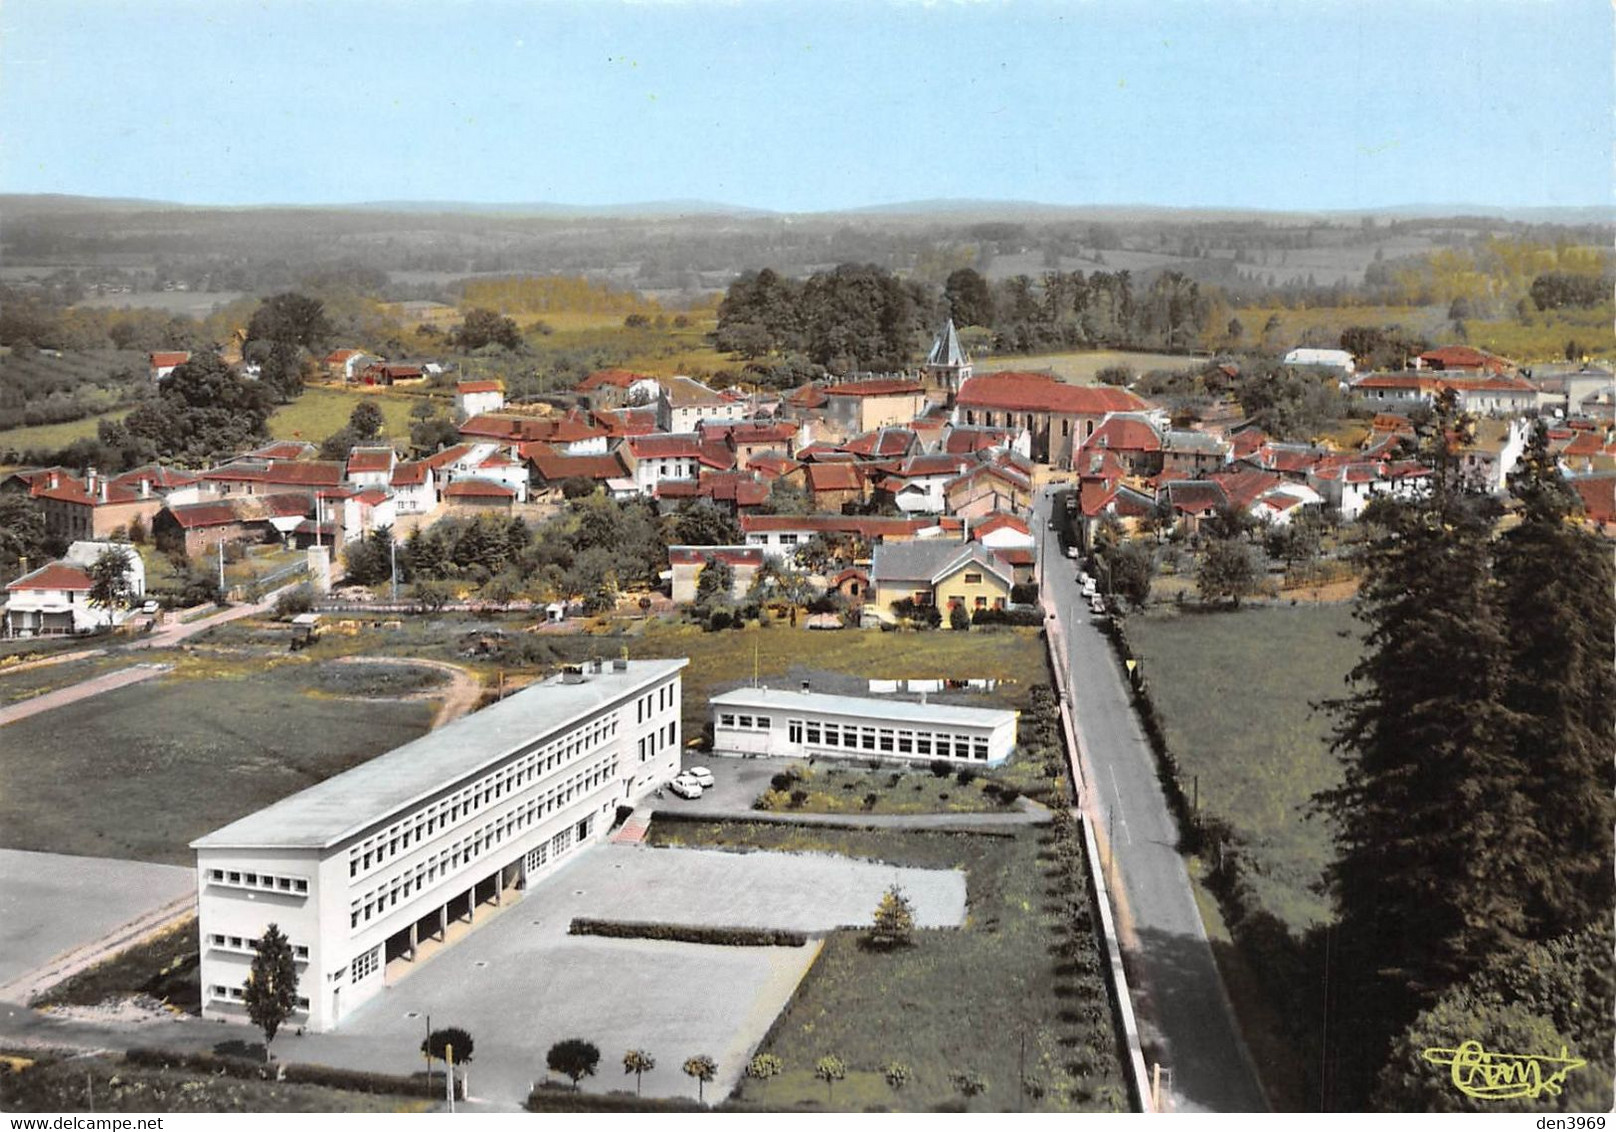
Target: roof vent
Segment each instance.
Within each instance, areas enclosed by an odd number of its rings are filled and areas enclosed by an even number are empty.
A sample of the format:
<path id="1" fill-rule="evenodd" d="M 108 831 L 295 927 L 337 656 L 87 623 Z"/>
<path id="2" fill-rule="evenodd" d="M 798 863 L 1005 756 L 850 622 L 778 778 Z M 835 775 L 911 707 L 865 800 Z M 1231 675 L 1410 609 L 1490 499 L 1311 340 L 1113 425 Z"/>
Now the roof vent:
<path id="1" fill-rule="evenodd" d="M 614 671 L 619 672 L 627 671 L 628 666 L 628 662 L 626 658 L 619 657 L 614 659 L 612 666 Z"/>
<path id="2" fill-rule="evenodd" d="M 800 685 L 800 689 L 802 693 L 806 694 L 811 692 L 811 684 L 808 680 L 803 680 Z"/>
<path id="3" fill-rule="evenodd" d="M 590 670 L 592 673 L 599 674 L 603 671 L 603 662 L 599 657 L 590 659 Z"/>
<path id="4" fill-rule="evenodd" d="M 576 664 L 568 664 L 562 666 L 561 675 L 561 683 L 566 684 L 580 684 L 586 681 L 583 666 Z"/>

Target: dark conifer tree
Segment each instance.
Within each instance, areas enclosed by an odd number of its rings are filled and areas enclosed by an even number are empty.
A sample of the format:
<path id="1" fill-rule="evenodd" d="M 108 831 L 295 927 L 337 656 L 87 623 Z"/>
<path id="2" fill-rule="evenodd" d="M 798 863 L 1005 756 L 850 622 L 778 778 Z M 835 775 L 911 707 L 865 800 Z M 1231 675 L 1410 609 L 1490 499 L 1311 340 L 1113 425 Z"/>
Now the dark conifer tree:
<path id="1" fill-rule="evenodd" d="M 1609 550 L 1573 520 L 1580 501 L 1561 477 L 1549 449 L 1546 426 L 1540 421 L 1509 487 L 1521 505 L 1521 523 L 1500 537 L 1495 567 L 1508 628 L 1509 664 L 1503 700 L 1515 717 L 1518 759 L 1530 770 L 1524 785 L 1539 827 L 1551 842 L 1531 885 L 1532 938 L 1546 940 L 1611 917 L 1616 898 L 1612 877 L 1613 831 L 1616 819 L 1616 572 Z"/>
<path id="2" fill-rule="evenodd" d="M 1340 917 L 1335 931 L 1334 1000 L 1327 1052 L 1335 1083 L 1333 1103 L 1353 1108 L 1365 1103 L 1368 1079 L 1385 1057 L 1386 1043 L 1438 994 L 1529 933 L 1529 879 L 1546 865 L 1546 847 L 1536 833 L 1523 784 L 1531 770 L 1517 757 L 1514 717 L 1504 703 L 1509 646 L 1490 567 L 1489 546 L 1498 504 L 1467 486 L 1456 454 L 1467 428 L 1448 393 L 1421 432 L 1423 455 L 1433 471 L 1428 490 L 1413 500 L 1378 500 L 1366 516 L 1374 532 L 1367 546 L 1357 614 L 1367 625 L 1364 657 L 1350 675 L 1351 695 L 1336 703 L 1335 745 L 1344 760 L 1344 783 L 1318 799 L 1337 824 L 1337 859 L 1327 873 Z"/>

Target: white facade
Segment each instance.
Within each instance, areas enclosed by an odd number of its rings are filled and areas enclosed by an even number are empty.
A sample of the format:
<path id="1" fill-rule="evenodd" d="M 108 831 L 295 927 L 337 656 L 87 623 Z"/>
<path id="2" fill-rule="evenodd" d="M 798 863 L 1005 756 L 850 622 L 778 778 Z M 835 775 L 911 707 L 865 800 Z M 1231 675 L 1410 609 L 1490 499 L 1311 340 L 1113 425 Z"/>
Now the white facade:
<path id="1" fill-rule="evenodd" d="M 455 411 L 457 419 L 465 419 L 487 413 L 497 412 L 504 408 L 505 401 L 503 389 L 457 388 L 455 400 Z"/>
<path id="2" fill-rule="evenodd" d="M 1353 356 L 1349 351 L 1338 349 L 1299 347 L 1288 352 L 1283 359 L 1283 364 L 1298 366 L 1317 366 L 1339 369 L 1350 375 L 1355 372 L 1355 362 Z"/>
<path id="3" fill-rule="evenodd" d="M 792 757 L 852 758 L 929 762 L 939 758 L 962 764 L 998 765 L 1007 759 L 1015 747 L 1018 712 L 761 688 L 741 688 L 711 698 L 714 752 Z"/>
<path id="4" fill-rule="evenodd" d="M 578 847 L 604 839 L 620 806 L 630 806 L 678 773 L 682 660 L 610 662 L 548 680 L 196 840 L 203 1018 L 246 1021 L 240 994 L 250 971 L 253 942 L 274 922 L 297 952 L 300 1004 L 290 1023 L 316 1031 L 332 1030 L 346 1013 L 406 975 L 423 954 L 449 944 L 475 925 L 481 907 L 519 899 L 530 882 Z"/>

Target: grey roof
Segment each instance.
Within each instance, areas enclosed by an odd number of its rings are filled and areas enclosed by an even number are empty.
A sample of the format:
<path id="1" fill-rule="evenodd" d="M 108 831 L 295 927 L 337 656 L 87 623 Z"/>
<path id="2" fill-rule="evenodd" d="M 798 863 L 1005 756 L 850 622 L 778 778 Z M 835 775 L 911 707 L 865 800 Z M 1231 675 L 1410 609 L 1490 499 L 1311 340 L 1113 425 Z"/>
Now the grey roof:
<path id="1" fill-rule="evenodd" d="M 604 706 L 668 676 L 689 664 L 687 659 L 629 661 L 626 671 L 616 671 L 607 663 L 601 673 L 587 673 L 583 683 L 567 684 L 555 676 L 329 779 L 242 818 L 191 843 L 193 849 L 252 847 L 323 849 L 336 844 L 499 762 L 504 757 L 560 732 Z"/>
<path id="2" fill-rule="evenodd" d="M 974 561 L 1009 584 L 1013 579 L 1013 573 L 1002 561 L 978 543 L 961 543 L 943 540 L 917 540 L 897 543 L 882 543 L 875 548 L 871 562 L 870 581 L 925 581 L 930 583 L 967 562 Z"/>
<path id="3" fill-rule="evenodd" d="M 1170 430 L 1166 435 L 1165 447 L 1170 451 L 1200 451 L 1218 454 L 1226 453 L 1229 449 L 1229 443 L 1209 434 L 1192 430 Z"/>
<path id="4" fill-rule="evenodd" d="M 965 707 L 951 705 L 763 688 L 742 687 L 710 698 L 713 707 L 746 708 L 771 708 L 848 716 L 864 719 L 881 719 L 907 723 L 992 727 L 1014 722 L 1018 713 L 1012 710 Z"/>
<path id="5" fill-rule="evenodd" d="M 962 366 L 970 363 L 964 352 L 951 317 L 938 334 L 928 355 L 926 364 L 937 366 Z"/>

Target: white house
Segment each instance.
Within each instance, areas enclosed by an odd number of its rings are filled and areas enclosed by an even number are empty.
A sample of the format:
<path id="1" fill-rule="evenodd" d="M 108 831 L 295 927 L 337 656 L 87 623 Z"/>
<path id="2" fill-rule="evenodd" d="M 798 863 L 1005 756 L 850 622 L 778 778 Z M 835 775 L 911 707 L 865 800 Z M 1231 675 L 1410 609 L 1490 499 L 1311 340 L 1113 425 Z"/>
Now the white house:
<path id="1" fill-rule="evenodd" d="M 719 392 L 690 377 L 676 376 L 660 380 L 659 414 L 664 430 L 671 433 L 695 432 L 704 421 L 743 421 L 749 416 L 750 408 L 747 399 Z"/>
<path id="2" fill-rule="evenodd" d="M 1358 462 L 1320 465 L 1308 473 L 1307 484 L 1326 502 L 1338 510 L 1342 518 L 1349 521 L 1357 519 L 1376 495 L 1410 498 L 1423 489 L 1431 471 L 1414 461 L 1392 463 L 1384 461 Z"/>
<path id="3" fill-rule="evenodd" d="M 789 757 L 847 758 L 920 761 L 942 759 L 963 764 L 999 765 L 1009 757 L 1015 744 L 1018 713 L 1012 710 L 972 708 L 930 703 L 920 703 L 767 688 L 740 688 L 711 698 L 714 752 Z"/>
<path id="4" fill-rule="evenodd" d="M 394 500 L 396 515 L 427 514 L 438 506 L 438 483 L 434 470 L 425 460 L 396 464 L 391 475 L 390 486 Z"/>
<path id="5" fill-rule="evenodd" d="M 622 444 L 632 458 L 634 479 L 640 495 L 652 496 L 658 484 L 666 480 L 698 480 L 700 471 L 702 448 L 699 436 L 693 432 L 628 437 Z"/>
<path id="6" fill-rule="evenodd" d="M 505 407 L 504 387 L 498 380 L 462 380 L 457 383 L 455 399 L 455 419 L 463 419 L 486 413 L 497 412 Z"/>
<path id="7" fill-rule="evenodd" d="M 122 625 L 129 615 L 129 608 L 94 605 L 88 598 L 93 584 L 89 571 L 104 552 L 121 548 L 126 554 L 126 578 L 130 585 L 130 599 L 139 600 L 146 592 L 144 562 L 128 543 L 80 541 L 72 543 L 64 557 L 19 577 L 7 585 L 3 624 L 5 637 L 79 634 Z"/>
<path id="8" fill-rule="evenodd" d="M 539 683 L 385 754 L 240 819 L 191 843 L 197 855 L 203 1018 L 246 1023 L 243 995 L 256 941 L 271 922 L 277 924 L 295 950 L 299 997 L 290 1025 L 325 1032 L 473 926 L 488 907 L 520 900 L 530 885 L 583 847 L 604 840 L 619 806 L 632 806 L 677 773 L 680 748 L 681 669 L 687 660 L 593 662 Z"/>

